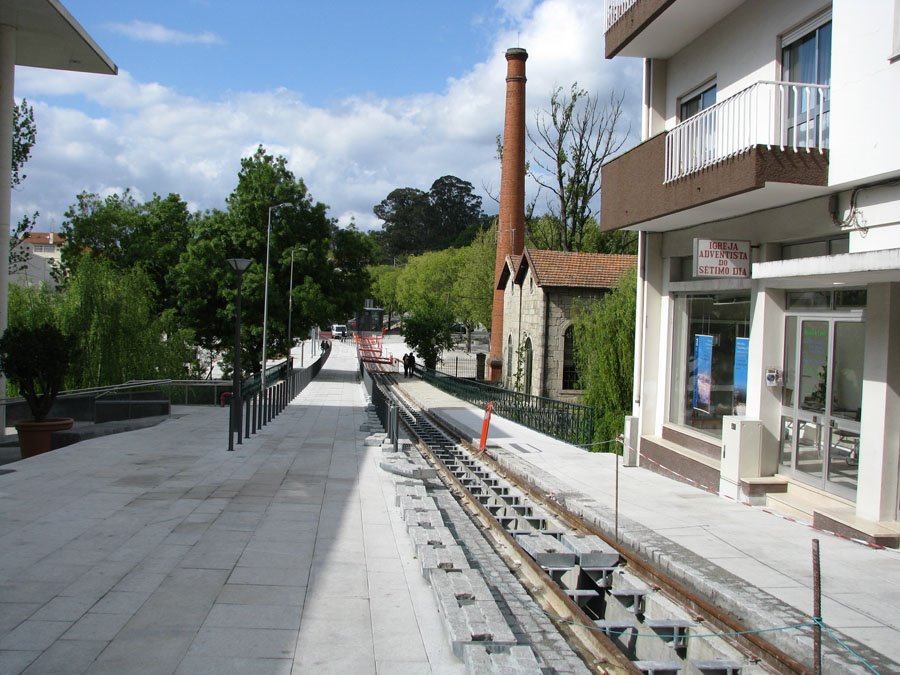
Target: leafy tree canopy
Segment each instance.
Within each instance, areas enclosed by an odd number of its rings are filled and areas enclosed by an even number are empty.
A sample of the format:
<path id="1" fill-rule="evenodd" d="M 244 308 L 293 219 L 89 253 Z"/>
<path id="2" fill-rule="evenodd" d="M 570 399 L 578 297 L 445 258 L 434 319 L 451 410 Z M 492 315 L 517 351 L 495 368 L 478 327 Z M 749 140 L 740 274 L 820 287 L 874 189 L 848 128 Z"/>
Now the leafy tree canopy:
<path id="1" fill-rule="evenodd" d="M 141 205 L 127 189 L 121 194 L 113 194 L 103 198 L 96 194 L 84 192 L 78 195 L 75 203 L 66 212 L 62 230 L 65 240 L 62 250 L 62 269 L 64 276 L 72 276 L 86 258 L 102 258 L 116 269 L 124 271 L 139 267 L 145 271 L 153 284 L 156 313 L 173 304 L 175 293 L 169 279 L 172 267 L 184 251 L 190 236 L 193 217 L 188 210 L 187 204 L 175 193 L 164 197 L 154 194 L 152 199 Z"/>
<path id="2" fill-rule="evenodd" d="M 435 180 L 428 193 L 409 187 L 395 189 L 373 209 L 375 215 L 383 221 L 382 229 L 372 235 L 382 248 L 386 257 L 416 255 L 428 251 L 438 250 L 451 246 L 471 225 L 479 223 L 483 215 L 481 209 L 482 201 L 470 183 L 454 176 L 447 175 Z"/>
<path id="3" fill-rule="evenodd" d="M 197 218 L 187 247 L 172 276 L 177 289 L 179 316 L 194 330 L 205 349 L 229 348 L 232 340 L 236 281 L 225 260 L 236 256 L 254 261 L 242 277 L 242 362 L 255 372 L 260 370 L 266 279 L 267 239 L 269 255 L 267 353 L 275 355 L 288 352 L 287 326 L 290 312 L 292 336 L 302 335 L 311 327 L 351 315 L 368 295 L 368 267 L 376 257 L 372 242 L 354 228 L 339 229 L 327 213 L 327 205 L 313 200 L 302 179 L 295 178 L 283 156 L 274 157 L 261 146 L 250 157 L 242 158 L 237 185 L 227 200 L 227 212 L 210 212 Z"/>
<path id="4" fill-rule="evenodd" d="M 595 409 L 594 442 L 612 441 L 624 428 L 624 417 L 632 411 L 632 393 L 636 291 L 636 269 L 623 276 L 615 289 L 599 300 L 579 308 L 575 320 L 575 347 L 580 383 L 584 391 L 584 402 Z"/>

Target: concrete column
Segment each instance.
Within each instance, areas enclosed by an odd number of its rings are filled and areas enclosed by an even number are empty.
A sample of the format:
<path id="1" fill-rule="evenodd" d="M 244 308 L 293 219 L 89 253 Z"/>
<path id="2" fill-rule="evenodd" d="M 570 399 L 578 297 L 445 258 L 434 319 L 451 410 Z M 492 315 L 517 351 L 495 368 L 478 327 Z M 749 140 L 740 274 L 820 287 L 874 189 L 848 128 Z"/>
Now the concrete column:
<path id="1" fill-rule="evenodd" d="M 751 291 L 751 317 L 746 410 L 746 417 L 760 420 L 762 424 L 760 439 L 764 470 L 763 475 L 771 475 L 777 470 L 781 409 L 781 387 L 768 387 L 765 382 L 765 373 L 768 368 L 782 368 L 784 335 L 783 290 L 760 288 L 758 282 L 754 281 Z"/>
<path id="2" fill-rule="evenodd" d="M 640 391 L 635 393 L 640 396 L 640 403 L 635 405 L 636 411 L 640 416 L 639 431 L 641 435 L 658 435 L 662 429 L 657 427 L 657 416 L 662 414 L 665 398 L 665 387 L 668 380 L 666 372 L 659 372 L 666 362 L 660 360 L 660 351 L 669 349 L 667 337 L 667 326 L 662 323 L 662 306 L 666 299 L 663 293 L 663 275 L 664 261 L 662 253 L 662 233 L 648 233 L 645 239 L 643 293 L 643 343 L 638 355 L 641 359 L 640 371 L 641 375 Z"/>
<path id="3" fill-rule="evenodd" d="M 521 255 L 524 247 L 525 144 L 525 63 L 528 56 L 526 50 L 519 48 L 509 48 L 506 53 L 508 68 L 506 80 L 506 101 L 497 242 L 495 265 L 495 287 L 493 298 L 491 336 L 488 379 L 494 381 L 500 379 L 503 363 L 503 303 L 504 293 L 496 287 L 507 256 L 512 255 Z"/>
<path id="4" fill-rule="evenodd" d="M 11 174 L 14 95 L 15 51 L 16 31 L 14 27 L 7 25 L 0 25 L 0 335 L 4 332 L 8 324 L 7 306 L 8 288 L 9 237 L 11 222 Z M 4 432 L 6 424 L 6 406 L 0 406 L 0 433 Z M 0 397 L 6 398 L 6 378 L 0 374 Z"/>
<path id="5" fill-rule="evenodd" d="M 897 473 L 900 462 L 900 283 L 869 284 L 867 291 L 866 331 L 862 399 L 859 475 L 857 494 L 857 516 L 869 521 L 892 520 L 898 519 L 898 499 L 900 495 L 900 478 Z"/>

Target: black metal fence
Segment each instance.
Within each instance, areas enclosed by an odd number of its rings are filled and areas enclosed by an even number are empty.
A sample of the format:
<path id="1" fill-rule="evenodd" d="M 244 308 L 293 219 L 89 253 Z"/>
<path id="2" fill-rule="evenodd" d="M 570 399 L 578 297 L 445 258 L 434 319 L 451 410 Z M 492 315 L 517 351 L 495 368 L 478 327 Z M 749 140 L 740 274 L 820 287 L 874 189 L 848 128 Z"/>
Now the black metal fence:
<path id="1" fill-rule="evenodd" d="M 452 355 L 438 360 L 439 371 L 460 378 L 469 378 L 473 379 L 478 376 L 477 369 L 477 357 L 473 354 L 469 356 Z"/>
<path id="2" fill-rule="evenodd" d="M 480 407 L 485 407 L 488 402 L 493 402 L 493 413 L 563 441 L 576 445 L 589 447 L 593 433 L 593 409 L 587 406 L 517 392 L 485 383 L 460 378 L 438 370 L 418 369 L 424 380 L 450 394 Z"/>
<path id="3" fill-rule="evenodd" d="M 288 359 L 284 363 L 269 367 L 266 372 L 265 390 L 262 386 L 261 378 L 255 376 L 242 382 L 241 391 L 240 407 L 234 406 L 232 413 L 229 417 L 229 449 L 231 449 L 236 434 L 237 444 L 241 444 L 244 437 L 248 437 L 263 427 L 285 408 L 294 397 L 299 394 L 312 379 L 316 377 L 330 354 L 330 348 L 323 351 L 317 360 L 304 369 L 294 369 Z M 233 403 L 229 396 L 229 404 Z"/>

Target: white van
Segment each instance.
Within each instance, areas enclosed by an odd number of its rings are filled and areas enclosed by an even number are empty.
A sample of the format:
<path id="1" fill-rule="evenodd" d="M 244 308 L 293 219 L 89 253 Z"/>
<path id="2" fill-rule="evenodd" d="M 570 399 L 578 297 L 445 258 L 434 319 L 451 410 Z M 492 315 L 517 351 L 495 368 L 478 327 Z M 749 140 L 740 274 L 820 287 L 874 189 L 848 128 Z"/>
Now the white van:
<path id="1" fill-rule="evenodd" d="M 333 337 L 338 338 L 342 338 L 347 337 L 348 333 L 347 326 L 342 324 L 332 324 L 332 333 Z"/>

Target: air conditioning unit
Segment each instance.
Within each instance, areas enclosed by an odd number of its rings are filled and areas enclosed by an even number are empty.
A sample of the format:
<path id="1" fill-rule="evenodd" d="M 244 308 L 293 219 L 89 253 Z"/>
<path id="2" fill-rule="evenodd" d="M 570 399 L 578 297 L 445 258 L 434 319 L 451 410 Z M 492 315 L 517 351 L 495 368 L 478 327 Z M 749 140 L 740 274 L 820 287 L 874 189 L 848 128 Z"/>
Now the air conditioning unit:
<path id="1" fill-rule="evenodd" d="M 762 448 L 762 423 L 758 420 L 740 416 L 725 416 L 723 420 L 722 435 L 722 451 L 720 465 L 720 494 L 740 502 L 740 478 L 754 478 L 762 476 L 765 469 Z"/>

